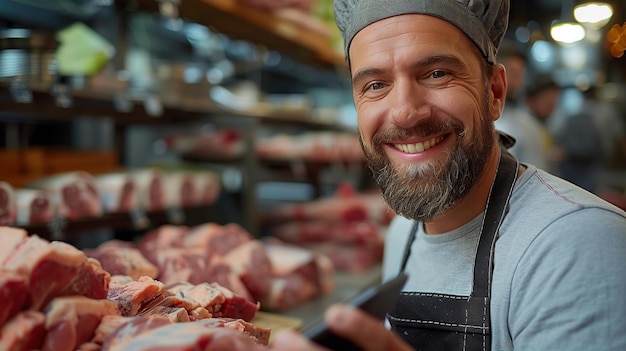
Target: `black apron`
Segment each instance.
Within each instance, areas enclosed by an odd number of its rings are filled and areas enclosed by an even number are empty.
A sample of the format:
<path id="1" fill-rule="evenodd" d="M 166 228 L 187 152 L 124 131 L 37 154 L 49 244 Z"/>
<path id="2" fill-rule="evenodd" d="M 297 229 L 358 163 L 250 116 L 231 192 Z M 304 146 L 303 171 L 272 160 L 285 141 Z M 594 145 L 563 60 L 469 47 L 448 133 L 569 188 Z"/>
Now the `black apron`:
<path id="1" fill-rule="evenodd" d="M 494 251 L 498 230 L 504 216 L 517 174 L 518 161 L 502 147 L 500 161 L 494 182 L 488 200 L 475 260 L 472 293 L 468 296 L 464 296 L 402 291 L 395 306 L 387 316 L 392 328 L 409 344 L 417 350 L 440 350 L 444 351 L 459 350 L 491 350 L 490 298 Z M 416 234 L 418 224 L 416 223 L 407 243 L 400 271 L 404 270 L 410 253 L 410 249 Z"/>

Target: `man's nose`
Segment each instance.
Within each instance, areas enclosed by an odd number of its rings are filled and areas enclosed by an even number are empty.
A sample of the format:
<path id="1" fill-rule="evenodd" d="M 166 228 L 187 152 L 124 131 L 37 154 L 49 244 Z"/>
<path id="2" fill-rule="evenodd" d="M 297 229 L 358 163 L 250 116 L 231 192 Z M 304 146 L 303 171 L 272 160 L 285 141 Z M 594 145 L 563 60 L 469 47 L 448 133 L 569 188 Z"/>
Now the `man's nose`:
<path id="1" fill-rule="evenodd" d="M 410 128 L 425 118 L 429 118 L 432 114 L 432 108 L 429 102 L 427 89 L 414 82 L 406 82 L 404 83 L 396 84 L 392 90 L 390 102 L 391 103 L 390 114 L 393 123 L 399 127 L 404 128 Z"/>

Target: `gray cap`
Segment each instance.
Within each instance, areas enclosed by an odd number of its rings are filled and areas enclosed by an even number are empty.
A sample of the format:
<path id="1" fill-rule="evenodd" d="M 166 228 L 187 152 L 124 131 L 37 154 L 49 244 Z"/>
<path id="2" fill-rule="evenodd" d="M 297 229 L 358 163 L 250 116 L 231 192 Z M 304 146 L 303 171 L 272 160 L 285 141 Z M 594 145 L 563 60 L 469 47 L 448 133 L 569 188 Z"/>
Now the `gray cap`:
<path id="1" fill-rule="evenodd" d="M 509 0 L 334 0 L 335 21 L 343 37 L 346 57 L 352 40 L 357 33 L 367 26 L 377 21 L 394 16 L 406 14 L 426 14 L 440 18 L 454 25 L 464 32 L 477 46 L 490 63 L 495 63 L 497 51 L 508 26 L 509 6 Z"/>

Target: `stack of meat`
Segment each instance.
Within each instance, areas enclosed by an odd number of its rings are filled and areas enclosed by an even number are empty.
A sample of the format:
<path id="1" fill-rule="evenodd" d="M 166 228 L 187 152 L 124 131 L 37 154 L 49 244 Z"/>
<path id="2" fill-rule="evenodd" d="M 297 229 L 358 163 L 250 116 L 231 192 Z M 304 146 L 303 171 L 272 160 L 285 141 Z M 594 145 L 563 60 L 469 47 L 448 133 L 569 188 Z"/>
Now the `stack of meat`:
<path id="1" fill-rule="evenodd" d="M 5 182 L 0 182 L 0 225 L 9 225 L 14 223 L 17 217 L 17 211 L 16 198 L 15 194 L 14 189 L 9 183 Z"/>
<path id="2" fill-rule="evenodd" d="M 291 160 L 305 160 L 321 162 L 352 162 L 356 163 L 363 162 L 364 158 L 357 136 L 351 133 L 335 132 L 309 132 L 297 135 L 278 134 L 266 137 L 260 138 L 256 141 L 255 152 L 260 158 L 268 159 Z"/>
<path id="3" fill-rule="evenodd" d="M 208 223 L 194 227 L 165 225 L 146 233 L 137 243 L 123 242 L 114 240 L 105 242 L 93 250 L 85 251 L 88 256 L 98 259 L 106 270 L 114 274 L 127 275 L 132 277 L 147 276 L 157 279 L 168 286 L 182 282 L 193 284 L 202 284 L 208 282 L 218 283 L 252 303 L 260 302 L 265 310 L 285 310 L 301 304 L 315 297 L 330 293 L 334 288 L 334 268 L 329 258 L 285 243 L 269 242 L 253 239 L 250 234 L 237 224 L 220 225 L 215 223 Z"/>
<path id="4" fill-rule="evenodd" d="M 70 220 L 100 216 L 106 213 L 126 213 L 134 211 L 152 211 L 195 206 L 207 206 L 213 204 L 218 198 L 221 187 L 219 177 L 212 171 L 193 171 L 181 170 L 163 171 L 155 169 L 141 169 L 133 171 L 123 171 L 94 175 L 81 171 L 61 173 L 52 175 L 39 179 L 23 188 L 14 188 L 8 183 L 0 181 L 0 225 L 26 225 L 47 223 L 57 218 Z"/>
<path id="5" fill-rule="evenodd" d="M 75 219 L 87 217 L 96 217 L 102 215 L 102 206 L 100 200 L 100 195 L 93 176 L 87 172 L 79 171 L 74 172 L 60 173 L 43 178 L 33 183 L 29 184 L 28 188 L 49 191 L 52 195 L 58 215 L 70 219 Z"/>
<path id="6" fill-rule="evenodd" d="M 384 234 L 391 220 L 395 214 L 384 201 L 380 192 L 358 193 L 349 184 L 341 184 L 335 194 L 331 196 L 304 203 L 292 203 L 280 205 L 269 209 L 263 214 L 263 222 L 270 235 L 285 242 L 298 245 L 325 255 L 331 259 L 335 268 L 341 271 L 356 273 L 365 271 L 381 261 L 384 241 Z"/>
<path id="7" fill-rule="evenodd" d="M 216 174 L 210 171 L 197 171 L 175 170 L 167 171 L 156 169 L 144 168 L 131 172 L 124 176 L 130 178 L 134 185 L 137 201 L 137 208 L 146 211 L 150 211 L 163 210 L 169 208 L 181 208 L 193 206 L 210 205 L 216 201 L 220 191 L 220 184 L 219 179 Z"/>
<path id="8" fill-rule="evenodd" d="M 213 126 L 203 126 L 190 133 L 179 133 L 167 135 L 164 140 L 167 147 L 171 150 L 188 157 L 202 159 L 234 159 L 243 156 L 246 150 L 246 143 L 242 132 L 233 128 L 217 128 Z"/>
<path id="9" fill-rule="evenodd" d="M 270 331 L 251 322 L 259 308 L 259 304 L 251 302 L 217 283 L 194 284 L 183 282 L 168 286 L 147 276 L 141 276 L 137 279 L 127 275 L 110 275 L 96 259 L 88 258 L 83 252 L 68 244 L 60 242 L 48 242 L 36 236 L 28 236 L 24 230 L 0 226 L 0 240 L 3 244 L 0 248 L 0 350 L 20 351 L 25 350 L 59 351 L 90 350 L 152 350 L 165 348 L 169 350 L 213 350 L 218 349 L 241 350 L 261 349 L 268 344 Z"/>

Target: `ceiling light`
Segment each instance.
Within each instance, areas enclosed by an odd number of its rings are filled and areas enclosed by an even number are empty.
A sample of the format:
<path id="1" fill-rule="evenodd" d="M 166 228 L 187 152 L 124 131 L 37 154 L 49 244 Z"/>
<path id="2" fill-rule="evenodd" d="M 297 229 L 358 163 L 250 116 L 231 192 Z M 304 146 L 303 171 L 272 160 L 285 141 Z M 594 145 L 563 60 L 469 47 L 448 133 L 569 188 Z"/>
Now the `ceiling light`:
<path id="1" fill-rule="evenodd" d="M 551 37 L 556 41 L 562 43 L 569 44 L 577 42 L 585 38 L 585 31 L 583 27 L 579 24 L 569 22 L 571 23 L 561 23 L 553 25 L 550 30 Z"/>
<path id="2" fill-rule="evenodd" d="M 611 5 L 606 3 L 596 2 L 590 2 L 583 4 L 579 5 L 574 8 L 574 17 L 578 22 L 592 25 L 594 27 L 599 28 L 605 25 L 609 21 L 613 14 L 613 9 Z"/>

